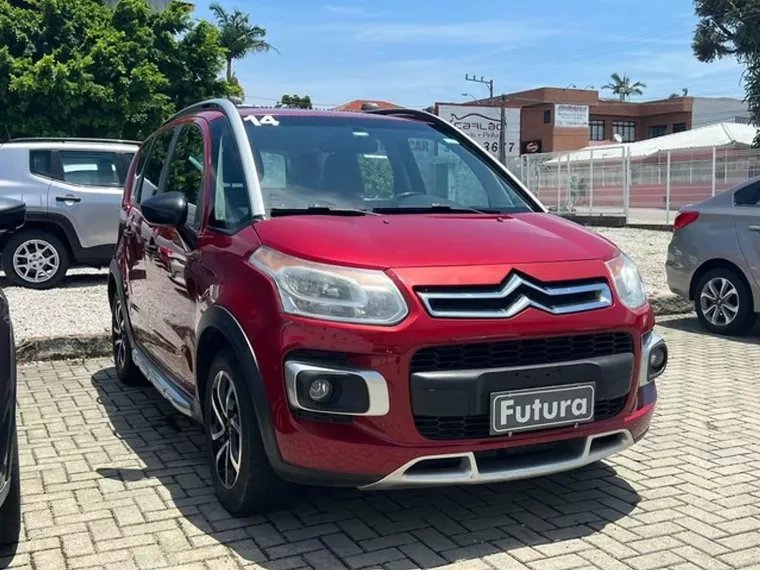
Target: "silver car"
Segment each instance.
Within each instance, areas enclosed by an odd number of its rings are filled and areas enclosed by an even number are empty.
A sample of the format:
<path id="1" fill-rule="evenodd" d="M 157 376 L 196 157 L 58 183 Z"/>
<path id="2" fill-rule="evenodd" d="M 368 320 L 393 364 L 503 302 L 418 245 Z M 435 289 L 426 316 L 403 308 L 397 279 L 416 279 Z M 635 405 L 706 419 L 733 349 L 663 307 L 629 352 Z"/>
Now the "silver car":
<path id="1" fill-rule="evenodd" d="M 121 198 L 128 168 L 139 146 L 138 142 L 95 139 L 14 139 L 0 145 L 0 197 L 21 199 L 27 206 L 27 221 L 23 229 L 1 241 L 3 268 L 9 280 L 14 284 L 37 289 L 46 289 L 59 285 L 71 265 L 101 267 L 109 264 L 117 238 Z"/>
<path id="2" fill-rule="evenodd" d="M 741 184 L 700 203 L 683 207 L 674 221 L 673 235 L 668 248 L 666 270 L 669 287 L 675 293 L 694 302 L 699 321 L 708 331 L 723 335 L 739 335 L 748 331 L 753 325 L 760 310 L 760 176 Z"/>

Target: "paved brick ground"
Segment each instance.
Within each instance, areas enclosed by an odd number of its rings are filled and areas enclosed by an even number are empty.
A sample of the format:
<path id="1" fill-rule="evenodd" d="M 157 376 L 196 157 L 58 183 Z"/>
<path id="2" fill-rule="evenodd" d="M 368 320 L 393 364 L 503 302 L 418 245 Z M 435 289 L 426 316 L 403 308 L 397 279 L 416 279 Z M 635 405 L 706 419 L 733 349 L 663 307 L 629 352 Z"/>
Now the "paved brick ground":
<path id="1" fill-rule="evenodd" d="M 759 338 L 740 341 L 718 339 L 700 334 L 693 320 L 664 322 L 659 328 L 671 346 L 671 369 L 661 381 L 661 400 L 655 424 L 647 439 L 610 463 L 555 477 L 499 486 L 369 494 L 352 491 L 314 490 L 289 511 L 245 520 L 233 520 L 215 503 L 203 457 L 201 432 L 176 413 L 151 389 L 123 389 L 115 380 L 106 359 L 74 363 L 41 363 L 20 369 L 20 427 L 25 537 L 14 559 L 0 557 L 0 566 L 44 570 L 98 568 L 264 568 L 268 570 L 362 568 L 397 570 L 445 566 L 462 570 L 522 568 L 545 570 L 592 568 L 612 570 L 760 568 L 760 383 L 754 370 L 760 360 Z"/>

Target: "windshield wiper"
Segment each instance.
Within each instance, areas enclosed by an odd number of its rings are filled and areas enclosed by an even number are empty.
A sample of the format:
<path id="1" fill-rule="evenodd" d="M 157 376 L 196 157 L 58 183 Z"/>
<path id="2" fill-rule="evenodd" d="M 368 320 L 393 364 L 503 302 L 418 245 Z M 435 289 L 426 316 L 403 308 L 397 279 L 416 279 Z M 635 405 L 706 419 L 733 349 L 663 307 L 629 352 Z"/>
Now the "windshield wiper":
<path id="1" fill-rule="evenodd" d="M 439 204 L 433 204 L 429 206 L 421 206 L 381 207 L 373 208 L 373 212 L 380 214 L 408 214 L 431 213 L 461 213 L 492 214 L 502 214 L 501 210 L 495 209 L 478 209 L 460 206 L 451 206 Z"/>
<path id="2" fill-rule="evenodd" d="M 353 208 L 337 208 L 325 206 L 310 206 L 303 208 L 271 208 L 270 213 L 271 217 L 295 215 L 321 215 L 344 216 L 355 216 L 378 215 L 370 211 Z"/>

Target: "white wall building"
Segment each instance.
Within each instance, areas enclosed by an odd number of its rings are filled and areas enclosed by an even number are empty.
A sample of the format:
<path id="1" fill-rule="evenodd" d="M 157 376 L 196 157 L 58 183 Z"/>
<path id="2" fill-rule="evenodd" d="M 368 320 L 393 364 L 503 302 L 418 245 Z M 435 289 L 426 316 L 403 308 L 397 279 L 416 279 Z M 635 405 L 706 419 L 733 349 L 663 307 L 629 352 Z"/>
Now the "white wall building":
<path id="1" fill-rule="evenodd" d="M 719 123 L 741 123 L 748 124 L 750 116 L 747 103 L 739 99 L 733 98 L 693 97 L 692 118 L 692 129 L 698 128 Z"/>

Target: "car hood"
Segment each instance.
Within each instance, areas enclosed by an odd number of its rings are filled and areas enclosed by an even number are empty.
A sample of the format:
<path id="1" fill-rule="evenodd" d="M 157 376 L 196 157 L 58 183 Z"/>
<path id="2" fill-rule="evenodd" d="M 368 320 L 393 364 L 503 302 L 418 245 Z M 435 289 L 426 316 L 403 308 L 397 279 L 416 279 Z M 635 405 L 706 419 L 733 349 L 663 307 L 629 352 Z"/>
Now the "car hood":
<path id="1" fill-rule="evenodd" d="M 379 269 L 409 267 L 426 267 L 580 261 L 612 258 L 617 250 L 616 246 L 601 236 L 554 214 L 528 213 L 505 216 L 476 215 L 404 214 L 384 216 L 343 216 L 297 215 L 273 218 L 254 225 L 264 245 L 287 254 L 318 262 Z"/>

